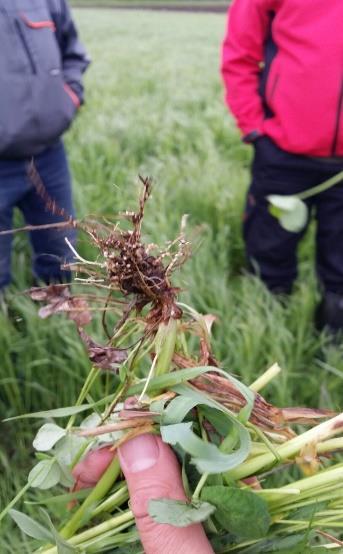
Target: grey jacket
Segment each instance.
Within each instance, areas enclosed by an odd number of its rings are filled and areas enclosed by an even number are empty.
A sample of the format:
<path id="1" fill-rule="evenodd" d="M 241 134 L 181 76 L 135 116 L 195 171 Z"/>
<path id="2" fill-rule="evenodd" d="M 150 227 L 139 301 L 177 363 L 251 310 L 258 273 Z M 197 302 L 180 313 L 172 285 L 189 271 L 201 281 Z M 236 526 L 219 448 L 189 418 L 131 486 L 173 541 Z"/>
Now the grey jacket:
<path id="1" fill-rule="evenodd" d="M 0 158 L 17 158 L 28 157 L 39 153 L 58 139 L 70 125 L 79 106 L 83 101 L 82 75 L 89 63 L 85 50 L 78 39 L 76 30 L 66 0 L 0 0 Z"/>

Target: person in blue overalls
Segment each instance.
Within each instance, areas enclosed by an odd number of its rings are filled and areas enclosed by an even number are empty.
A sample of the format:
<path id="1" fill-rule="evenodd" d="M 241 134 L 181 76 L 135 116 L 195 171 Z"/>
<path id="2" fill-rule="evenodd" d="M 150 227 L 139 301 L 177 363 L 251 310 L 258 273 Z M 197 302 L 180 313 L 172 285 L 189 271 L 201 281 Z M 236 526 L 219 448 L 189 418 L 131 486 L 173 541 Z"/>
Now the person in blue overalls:
<path id="1" fill-rule="evenodd" d="M 19 208 L 25 218 L 26 224 L 36 226 L 59 222 L 64 219 L 62 213 L 74 217 L 70 174 L 66 155 L 61 137 L 71 124 L 83 100 L 82 76 L 89 63 L 85 49 L 79 41 L 76 28 L 65 0 L 2 0 L 0 7 L 0 70 L 1 80 L 0 103 L 0 231 L 11 229 L 14 207 Z M 70 281 L 70 272 L 61 269 L 62 264 L 71 260 L 72 254 L 65 240 L 66 235 L 72 244 L 75 240 L 75 230 L 71 228 L 61 230 L 51 228 L 31 231 L 30 236 L 33 253 L 33 272 L 35 281 L 49 283 Z M 0 292 L 11 282 L 11 248 L 12 238 L 10 234 L 2 234 L 0 238 Z M 29 166 L 33 162 L 46 191 L 40 195 L 28 173 Z M 47 197 L 55 207 L 51 210 L 47 204 Z"/>

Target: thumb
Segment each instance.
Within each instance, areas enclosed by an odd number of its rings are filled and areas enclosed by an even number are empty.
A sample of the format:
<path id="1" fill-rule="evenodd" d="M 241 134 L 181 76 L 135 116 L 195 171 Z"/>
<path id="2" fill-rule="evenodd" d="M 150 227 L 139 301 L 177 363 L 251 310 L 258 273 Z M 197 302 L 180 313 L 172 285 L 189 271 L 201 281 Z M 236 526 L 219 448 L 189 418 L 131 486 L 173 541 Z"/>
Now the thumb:
<path id="1" fill-rule="evenodd" d="M 213 551 L 200 524 L 194 524 L 185 528 L 180 528 L 165 524 L 159 524 L 153 521 L 148 514 L 148 503 L 150 499 L 167 498 L 182 500 L 187 500 L 182 484 L 180 468 L 174 453 L 160 438 L 149 434 L 144 434 L 133 439 L 119 448 L 119 457 L 122 469 L 125 475 L 130 493 L 131 505 L 144 549 L 147 554 L 175 554 L 175 552 L 187 552 L 187 554 L 213 554 Z"/>
<path id="2" fill-rule="evenodd" d="M 95 486 L 98 481 L 111 462 L 115 454 L 110 447 L 104 447 L 90 452 L 89 452 L 83 460 L 76 465 L 72 472 L 75 482 L 73 489 L 74 491 Z"/>

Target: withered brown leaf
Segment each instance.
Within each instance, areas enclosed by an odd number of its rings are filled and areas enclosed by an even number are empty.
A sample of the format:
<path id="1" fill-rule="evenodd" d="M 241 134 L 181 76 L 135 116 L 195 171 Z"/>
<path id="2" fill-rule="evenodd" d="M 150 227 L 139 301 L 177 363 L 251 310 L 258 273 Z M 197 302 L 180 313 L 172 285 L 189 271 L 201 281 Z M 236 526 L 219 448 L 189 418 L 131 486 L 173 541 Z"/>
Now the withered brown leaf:
<path id="1" fill-rule="evenodd" d="M 47 304 L 39 309 L 38 313 L 41 318 L 44 319 L 56 313 L 66 313 L 69 319 L 73 320 L 79 329 L 88 324 L 92 319 L 88 304 L 84 298 L 76 296 L 72 296 L 68 285 L 51 285 L 46 287 L 35 287 L 30 289 L 29 292 L 31 299 L 36 301 L 47 302 Z"/>
<path id="2" fill-rule="evenodd" d="M 123 363 L 127 358 L 128 353 L 127 349 L 119 349 L 114 347 L 108 346 L 103 346 L 96 343 L 80 328 L 79 331 L 80 335 L 87 349 L 88 355 L 91 362 L 97 367 L 104 370 L 117 371 L 119 365 Z"/>

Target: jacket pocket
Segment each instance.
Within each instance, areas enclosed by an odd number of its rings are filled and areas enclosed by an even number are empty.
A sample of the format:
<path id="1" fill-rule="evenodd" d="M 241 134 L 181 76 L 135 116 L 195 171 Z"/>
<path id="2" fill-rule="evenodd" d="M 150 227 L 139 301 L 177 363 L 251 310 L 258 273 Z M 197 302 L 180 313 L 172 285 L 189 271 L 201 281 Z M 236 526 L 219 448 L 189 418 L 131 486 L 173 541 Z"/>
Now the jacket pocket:
<path id="1" fill-rule="evenodd" d="M 43 71 L 52 72 L 61 71 L 62 63 L 60 50 L 55 33 L 55 25 L 50 16 L 47 10 L 42 8 L 32 10 L 25 13 L 20 13 L 17 17 L 16 23 L 21 42 L 26 45 L 26 51 L 32 67 L 32 62 L 36 69 L 36 72 Z"/>
<path id="2" fill-rule="evenodd" d="M 56 29 L 54 22 L 50 19 L 40 20 L 33 20 L 28 18 L 25 14 L 21 14 L 21 17 L 27 27 L 37 30 L 44 29 L 49 29 L 55 33 Z"/>
<path id="3" fill-rule="evenodd" d="M 35 77 L 25 74 L 20 75 L 11 75 L 11 87 L 7 86 L 3 86 L 1 91 L 0 114 L 0 155 L 9 157 L 14 156 L 19 157 L 27 152 L 22 152 L 21 145 L 24 141 L 26 144 L 28 137 L 30 141 L 35 133 L 35 119 L 31 103 L 27 98 L 31 98 L 32 90 L 32 81 Z M 31 150 L 29 154 L 35 153 Z"/>
<path id="4" fill-rule="evenodd" d="M 64 89 L 67 94 L 73 103 L 76 108 L 79 108 L 80 106 L 80 100 L 79 98 L 72 88 L 66 83 L 64 83 Z"/>
<path id="5" fill-rule="evenodd" d="M 38 135 L 48 144 L 54 141 L 62 135 L 70 126 L 75 116 L 77 109 L 76 98 L 72 99 L 70 93 L 66 89 L 66 85 L 58 74 L 57 76 L 47 76 L 45 82 L 40 81 L 36 83 L 35 96 L 35 111 L 38 115 Z M 43 97 L 49 98 L 49 102 L 42 102 Z"/>
<path id="6" fill-rule="evenodd" d="M 70 96 L 65 90 L 63 81 L 60 75 L 52 76 L 48 74 L 43 77 L 36 75 L 22 75 L 12 77 L 13 88 L 6 87 L 1 93 L 0 112 L 0 155 L 11 157 L 25 157 L 37 154 L 55 142 L 70 126 L 75 116 L 77 108 Z"/>

